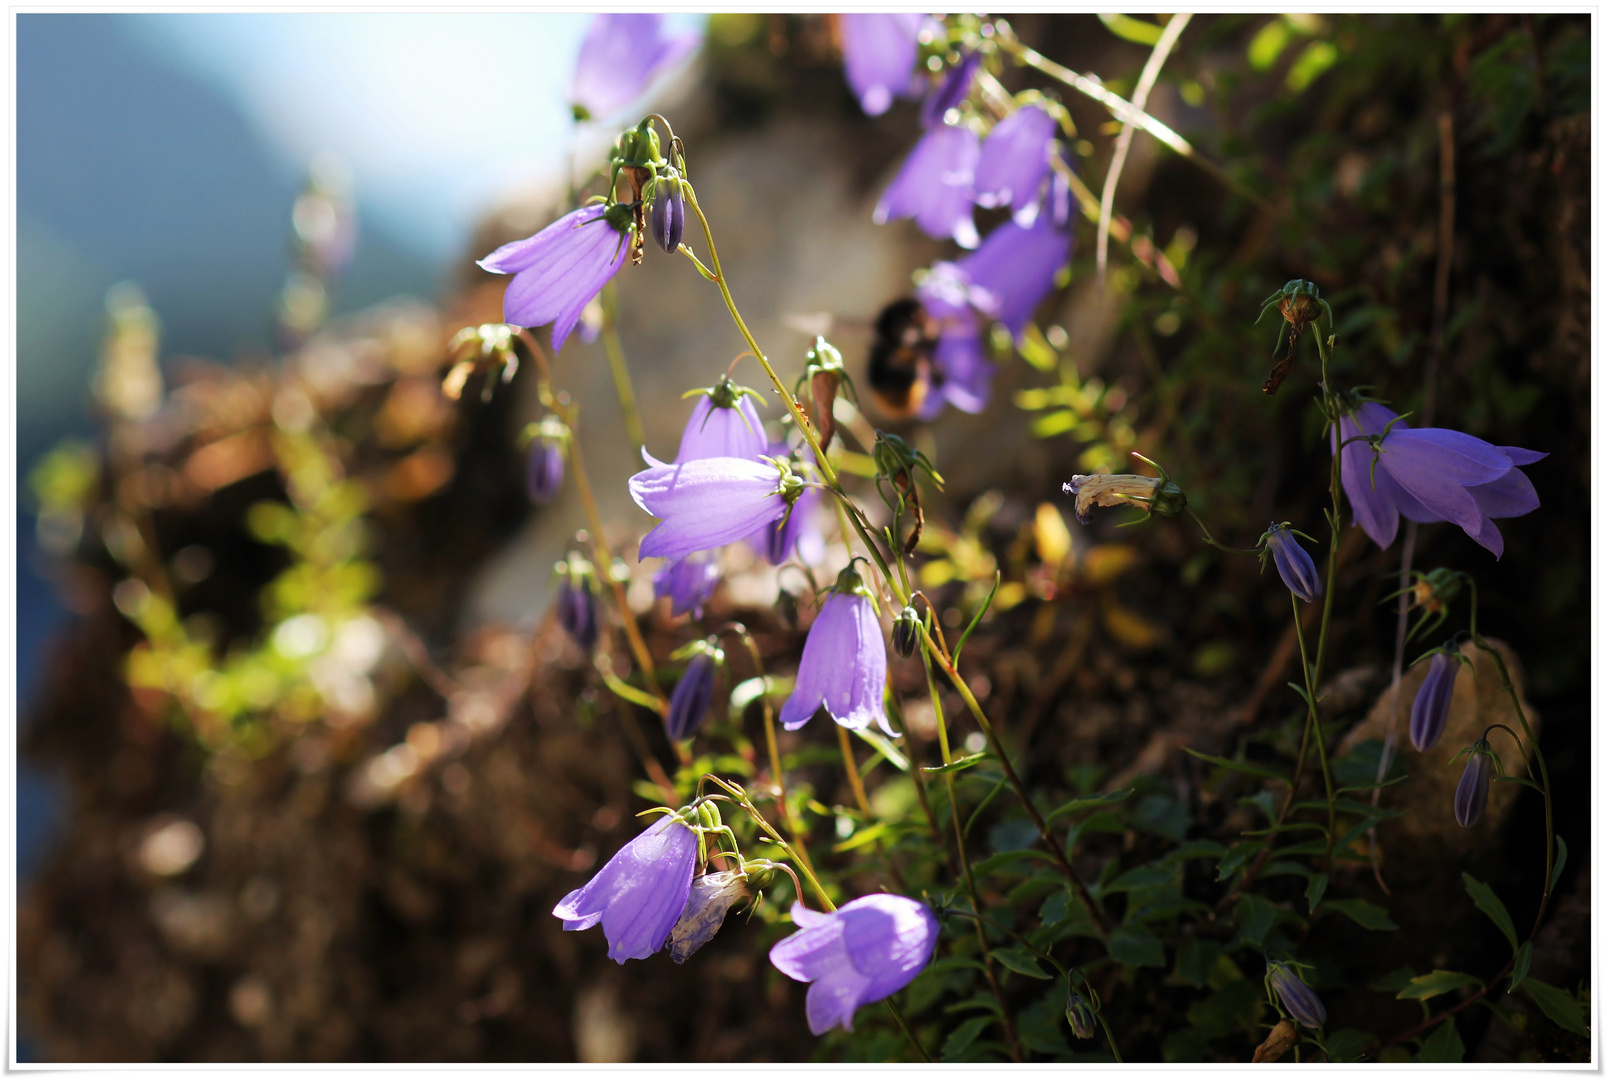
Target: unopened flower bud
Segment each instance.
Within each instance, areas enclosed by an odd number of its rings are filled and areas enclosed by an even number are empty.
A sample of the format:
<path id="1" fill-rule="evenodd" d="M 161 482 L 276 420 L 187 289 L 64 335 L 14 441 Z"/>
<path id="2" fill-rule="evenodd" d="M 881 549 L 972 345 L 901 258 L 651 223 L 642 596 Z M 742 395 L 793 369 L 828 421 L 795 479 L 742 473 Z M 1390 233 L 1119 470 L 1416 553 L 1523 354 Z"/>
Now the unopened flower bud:
<path id="1" fill-rule="evenodd" d="M 806 408 L 809 418 L 820 433 L 820 442 L 823 449 L 830 443 L 835 432 L 834 404 L 841 384 L 845 378 L 844 368 L 841 353 L 821 336 L 817 336 L 814 344 L 806 353 L 804 378 L 810 385 L 810 401 Z"/>
<path id="2" fill-rule="evenodd" d="M 1075 1036 L 1080 1039 L 1089 1039 L 1094 1037 L 1096 1032 L 1094 1010 L 1086 998 L 1076 990 L 1069 990 L 1065 1013 L 1070 1027 Z"/>
<path id="3" fill-rule="evenodd" d="M 1264 566 L 1267 556 L 1271 553 L 1282 581 L 1298 599 L 1310 603 L 1322 595 L 1323 586 L 1313 559 L 1297 540 L 1296 535 L 1287 523 L 1274 523 L 1262 537 L 1262 554 Z"/>
<path id="4" fill-rule="evenodd" d="M 650 231 L 656 243 L 667 253 L 675 253 L 681 245 L 686 219 L 685 201 L 678 174 L 674 168 L 667 166 L 655 185 L 650 222 Z"/>
<path id="5" fill-rule="evenodd" d="M 590 652 L 597 643 L 599 632 L 597 597 L 594 590 L 595 574 L 589 562 L 575 554 L 566 561 L 561 561 L 555 566 L 562 578 L 557 594 L 557 616 L 560 623 L 583 650 Z"/>
<path id="6" fill-rule="evenodd" d="M 919 642 L 921 630 L 921 620 L 914 607 L 906 606 L 895 618 L 892 629 L 891 638 L 894 649 L 901 658 L 909 658 L 915 650 Z"/>
<path id="7" fill-rule="evenodd" d="M 527 471 L 527 492 L 532 501 L 538 504 L 545 504 L 555 497 L 562 486 L 565 473 L 565 448 L 569 437 L 568 428 L 555 416 L 550 414 L 538 425 L 534 425 L 530 443 Z"/>
<path id="8" fill-rule="evenodd" d="M 720 871 L 703 875 L 693 880 L 685 908 L 670 933 L 671 958 L 678 964 L 683 963 L 718 932 L 732 904 L 750 897 L 746 876 L 740 871 Z"/>
<path id="9" fill-rule="evenodd" d="M 1421 752 L 1431 750 L 1441 737 L 1446 725 L 1452 696 L 1461 662 L 1460 654 L 1453 650 L 1444 649 L 1437 652 L 1431 661 L 1429 670 L 1415 698 L 1410 715 L 1409 734 L 1413 747 Z"/>
<path id="10" fill-rule="evenodd" d="M 674 741 L 689 739 L 695 735 L 712 701 L 719 650 L 706 648 L 694 653 L 671 696 L 665 721 L 667 735 Z"/>
<path id="11" fill-rule="evenodd" d="M 1321 1028 L 1326 1020 L 1326 1010 L 1314 992 L 1289 965 L 1279 962 L 1270 962 L 1267 968 L 1266 983 L 1271 993 L 1276 995 L 1278 1005 L 1297 1023 L 1310 1028 Z"/>
<path id="12" fill-rule="evenodd" d="M 777 611 L 784 625 L 792 629 L 797 629 L 799 618 L 798 598 L 785 588 L 779 588 L 776 604 Z"/>
<path id="13" fill-rule="evenodd" d="M 1474 826 L 1481 816 L 1487 803 L 1492 765 L 1490 744 L 1482 737 L 1470 747 L 1468 759 L 1454 795 L 1454 815 L 1458 824 L 1466 829 Z"/>

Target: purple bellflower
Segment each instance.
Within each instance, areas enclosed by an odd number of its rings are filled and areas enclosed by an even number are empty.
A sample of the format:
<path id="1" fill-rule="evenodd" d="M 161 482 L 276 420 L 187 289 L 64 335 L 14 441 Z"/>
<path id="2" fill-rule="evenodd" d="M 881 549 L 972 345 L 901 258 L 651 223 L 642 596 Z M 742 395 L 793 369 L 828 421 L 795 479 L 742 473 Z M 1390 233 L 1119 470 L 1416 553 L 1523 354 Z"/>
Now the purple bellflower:
<path id="1" fill-rule="evenodd" d="M 686 906 L 698 853 L 698 836 L 680 816 L 666 815 L 619 850 L 586 885 L 567 894 L 553 910 L 553 914 L 564 921 L 564 930 L 586 930 L 602 921 L 610 958 L 622 964 L 628 959 L 644 959 L 661 950 Z"/>
<path id="2" fill-rule="evenodd" d="M 918 50 L 918 38 L 925 17 L 917 12 L 893 13 L 847 13 L 838 16 L 846 79 L 867 115 L 876 116 L 886 112 L 896 97 L 910 96 Z"/>
<path id="3" fill-rule="evenodd" d="M 1297 534 L 1286 523 L 1273 523 L 1263 537 L 1262 558 L 1264 569 L 1267 557 L 1270 553 L 1280 576 L 1293 595 L 1304 602 L 1312 602 L 1322 595 L 1323 585 L 1313 560 L 1296 538 Z"/>
<path id="4" fill-rule="evenodd" d="M 624 265 L 633 240 L 630 209 L 622 203 L 607 207 L 594 204 L 569 213 L 531 237 L 502 246 L 477 263 L 488 272 L 514 275 L 504 295 L 504 318 L 506 323 L 531 328 L 553 323 L 552 340 L 554 352 L 560 350 L 587 305 Z"/>
<path id="5" fill-rule="evenodd" d="M 1051 156 L 1055 152 L 1056 118 L 1043 107 L 1035 104 L 1019 108 L 996 124 L 982 144 L 975 175 L 976 203 L 986 208 L 1013 207 L 1013 221 L 1022 227 L 1032 226 L 1039 213 L 1042 185 L 1051 167 Z"/>
<path id="6" fill-rule="evenodd" d="M 555 569 L 560 578 L 557 597 L 557 617 L 560 624 L 584 651 L 590 652 L 596 644 L 599 634 L 598 604 L 595 589 L 595 571 L 587 560 L 572 553 L 570 557 L 557 563 Z"/>
<path id="7" fill-rule="evenodd" d="M 717 648 L 707 643 L 692 655 L 670 698 L 666 715 L 666 733 L 674 742 L 689 739 L 695 735 L 712 701 L 718 664 L 724 654 Z"/>
<path id="8" fill-rule="evenodd" d="M 1460 526 L 1470 538 L 1500 557 L 1505 547 L 1494 518 L 1522 516 L 1539 507 L 1539 499 L 1530 480 L 1517 467 L 1539 461 L 1546 454 L 1515 447 L 1499 447 L 1463 433 L 1441 428 L 1414 429 L 1384 405 L 1364 401 L 1339 421 L 1342 482 L 1358 525 L 1383 548 L 1394 542 L 1401 514 L 1416 522 L 1446 521 Z M 1370 445 L 1358 436 L 1380 436 L 1377 463 Z"/>
<path id="9" fill-rule="evenodd" d="M 891 738 L 894 734 L 883 705 L 886 678 L 887 656 L 880 623 L 865 585 L 851 563 L 842 573 L 810 629 L 801 658 L 795 688 L 780 712 L 782 727 L 793 731 L 805 725 L 822 705 L 839 725 L 852 730 L 865 730 L 874 719 Z"/>
<path id="10" fill-rule="evenodd" d="M 696 617 L 713 592 L 720 579 L 720 569 L 717 560 L 708 553 L 698 552 L 664 564 L 654 575 L 655 597 L 670 597 L 673 616 L 691 612 Z"/>
<path id="11" fill-rule="evenodd" d="M 1053 288 L 1057 276 L 1071 258 L 1073 239 L 1070 223 L 1070 193 L 1062 177 L 1052 176 L 1050 213 L 1041 214 L 1027 228 L 1014 221 L 1004 223 L 989 234 L 977 251 L 965 256 L 958 264 L 971 283 L 997 298 L 994 318 L 1009 329 L 1013 337 L 1019 339 L 1038 305 Z"/>
<path id="12" fill-rule="evenodd" d="M 534 503 L 545 504 L 555 497 L 562 487 L 564 476 L 564 460 L 562 446 L 546 438 L 539 436 L 530 443 L 527 471 L 527 494 Z"/>
<path id="13" fill-rule="evenodd" d="M 878 225 L 897 218 L 913 218 L 924 232 L 937 239 L 953 239 L 961 248 L 976 248 L 980 240 L 972 217 L 973 177 L 981 146 L 974 130 L 963 124 L 939 124 L 927 132 L 914 148 L 875 208 L 873 219 Z"/>
<path id="14" fill-rule="evenodd" d="M 1482 737 L 1469 748 L 1467 761 L 1454 795 L 1454 817 L 1458 824 L 1465 828 L 1472 828 L 1482 815 L 1487 803 L 1492 767 L 1491 747 L 1488 741 Z"/>
<path id="15" fill-rule="evenodd" d="M 1312 990 L 1290 966 L 1280 962 L 1269 962 L 1265 978 L 1268 986 L 1276 995 L 1284 1010 L 1299 1024 L 1314 1029 L 1321 1028 L 1326 1021 L 1326 1011 L 1321 1001 Z"/>
<path id="16" fill-rule="evenodd" d="M 1452 695 L 1461 665 L 1461 655 L 1455 650 L 1443 649 L 1436 652 L 1413 703 L 1409 724 L 1410 741 L 1417 751 L 1425 752 L 1433 748 L 1439 740 L 1446 726 Z"/>
<path id="17" fill-rule="evenodd" d="M 795 902 L 791 917 L 801 929 L 774 945 L 769 954 L 773 966 L 792 979 L 812 983 L 806 999 L 806 1014 L 812 1034 L 821 1035 L 836 1025 L 851 1031 L 854 1012 L 862 1005 L 882 1000 L 909 984 L 926 967 L 935 950 L 940 924 L 928 905 L 903 896 L 881 893 L 863 896 L 830 913 L 816 913 Z"/>
<path id="18" fill-rule="evenodd" d="M 995 365 L 988 359 L 980 336 L 982 324 L 978 315 L 991 319 L 998 309 L 998 299 L 992 292 L 974 285 L 966 270 L 959 263 L 939 262 L 932 266 L 916 290 L 921 306 L 939 323 L 939 334 L 932 358 L 935 371 L 933 393 L 929 393 L 918 414 L 925 421 L 936 417 L 947 403 L 967 413 L 979 413 L 987 404 Z"/>
<path id="19" fill-rule="evenodd" d="M 724 377 L 714 386 L 698 393 L 694 409 L 683 432 L 675 463 L 680 464 L 703 458 L 726 457 L 749 459 L 771 454 L 762 422 L 753 403 L 754 393 Z"/>
<path id="20" fill-rule="evenodd" d="M 638 558 L 661 557 L 674 560 L 752 536 L 764 526 L 782 517 L 804 489 L 804 482 L 782 464 L 761 458 L 714 457 L 673 464 L 661 463 L 644 451 L 643 455 L 650 467 L 629 479 L 629 491 L 639 507 L 662 520 L 642 540 Z"/>
<path id="21" fill-rule="evenodd" d="M 961 61 L 952 67 L 939 84 L 923 102 L 920 119 L 923 127 L 930 129 L 944 123 L 948 112 L 959 107 L 968 93 L 982 58 L 979 52 L 967 52 L 962 57 Z"/>
<path id="22" fill-rule="evenodd" d="M 637 99 L 660 73 L 674 66 L 696 48 L 702 37 L 697 31 L 668 34 L 665 15 L 654 13 L 605 13 L 595 17 L 582 44 L 573 75 L 569 97 L 576 120 L 607 120 Z"/>

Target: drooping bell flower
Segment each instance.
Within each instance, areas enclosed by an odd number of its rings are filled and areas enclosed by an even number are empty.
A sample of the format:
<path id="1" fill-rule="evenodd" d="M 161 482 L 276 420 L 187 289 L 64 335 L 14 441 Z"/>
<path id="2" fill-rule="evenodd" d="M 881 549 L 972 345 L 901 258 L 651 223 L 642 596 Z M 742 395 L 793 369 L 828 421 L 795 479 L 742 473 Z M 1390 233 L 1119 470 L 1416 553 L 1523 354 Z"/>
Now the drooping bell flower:
<path id="1" fill-rule="evenodd" d="M 859 731 L 875 721 L 890 737 L 896 736 L 883 707 L 887 659 L 881 626 L 866 585 L 851 563 L 841 574 L 810 629 L 801 658 L 795 688 L 780 712 L 780 721 L 787 731 L 803 727 L 822 705 L 840 726 Z"/>
<path id="2" fill-rule="evenodd" d="M 683 963 L 717 934 L 732 904 L 749 898 L 748 875 L 738 869 L 703 874 L 693 880 L 684 911 L 671 931 L 670 942 L 671 959 L 678 964 Z"/>
<path id="3" fill-rule="evenodd" d="M 573 211 L 529 238 L 504 245 L 477 263 L 488 272 L 514 275 L 504 295 L 504 319 L 508 324 L 531 328 L 553 323 L 552 339 L 554 352 L 560 350 L 585 308 L 623 266 L 632 245 L 634 228 L 629 207 L 622 204 L 589 206 Z"/>
<path id="4" fill-rule="evenodd" d="M 664 946 L 687 903 L 699 847 L 697 835 L 681 816 L 666 815 L 619 850 L 586 885 L 567 894 L 553 909 L 553 914 L 564 921 L 564 930 L 586 930 L 602 921 L 610 958 L 622 964 L 628 959 L 646 959 Z"/>
<path id="5" fill-rule="evenodd" d="M 795 902 L 791 917 L 801 929 L 774 945 L 769 954 L 773 966 L 792 979 L 812 983 L 806 999 L 806 1015 L 811 1031 L 819 1036 L 837 1025 L 851 1032 L 853 1016 L 858 1007 L 884 999 L 909 984 L 926 967 L 936 949 L 939 922 L 927 904 L 904 896 L 880 893 L 861 897 L 830 913 L 817 913 Z"/>
<path id="6" fill-rule="evenodd" d="M 1056 119 L 1044 106 L 1030 103 L 1019 108 L 998 122 L 982 143 L 974 180 L 977 204 L 986 208 L 1013 207 L 1013 221 L 1024 227 L 1032 225 L 1038 216 L 1043 183 L 1051 167 L 1051 157 L 1055 153 Z"/>
<path id="7" fill-rule="evenodd" d="M 1273 523 L 1262 538 L 1261 555 L 1264 570 L 1267 557 L 1271 554 L 1280 576 L 1293 595 L 1304 602 L 1312 602 L 1322 595 L 1323 585 L 1313 560 L 1296 538 L 1298 534 L 1285 523 Z"/>
<path id="8" fill-rule="evenodd" d="M 875 208 L 872 220 L 881 225 L 891 219 L 912 218 L 926 234 L 936 239 L 952 239 L 963 248 L 976 249 L 980 240 L 972 217 L 973 177 L 981 145 L 975 132 L 967 124 L 939 125 L 928 131 L 916 145 Z"/>
<path id="9" fill-rule="evenodd" d="M 1419 523 L 1445 521 L 1458 525 L 1468 536 L 1500 558 L 1504 545 L 1494 518 L 1521 516 L 1540 506 L 1533 485 L 1516 467 L 1540 460 L 1546 454 L 1515 447 L 1499 447 L 1463 433 L 1443 428 L 1415 429 L 1382 404 L 1363 401 L 1338 421 L 1342 484 L 1353 509 L 1355 521 L 1382 549 L 1394 542 L 1401 514 Z M 1378 461 L 1368 440 L 1369 435 L 1378 439 Z"/>
<path id="10" fill-rule="evenodd" d="M 1299 1024 L 1314 1029 L 1321 1028 L 1326 1021 L 1326 1011 L 1322 1003 L 1313 991 L 1290 966 L 1281 962 L 1268 962 L 1265 980 L 1266 984 L 1286 1013 Z"/>
<path id="11" fill-rule="evenodd" d="M 807 487 L 802 493 L 789 514 L 765 527 L 750 542 L 757 552 L 767 559 L 772 565 L 781 566 L 796 554 L 805 565 L 813 565 L 820 562 L 825 553 L 825 541 L 818 524 L 818 515 L 824 498 L 819 488 Z"/>
<path id="12" fill-rule="evenodd" d="M 638 558 L 660 557 L 674 560 L 749 537 L 784 515 L 805 489 L 803 480 L 776 460 L 715 457 L 674 464 L 661 463 L 643 451 L 650 467 L 629 479 L 629 490 L 638 506 L 661 521 L 642 540 Z"/>
<path id="13" fill-rule="evenodd" d="M 530 425 L 527 429 L 530 439 L 526 478 L 528 495 L 534 503 L 545 504 L 555 497 L 562 487 L 565 471 L 565 451 L 570 437 L 567 426 L 553 414 L 549 414 L 538 424 Z"/>
<path id="14" fill-rule="evenodd" d="M 573 75 L 569 97 L 576 120 L 608 120 L 638 98 L 658 75 L 674 66 L 696 48 L 702 37 L 697 31 L 669 32 L 666 15 L 655 13 L 605 13 L 595 17 L 582 44 Z"/>
<path id="15" fill-rule="evenodd" d="M 712 639 L 693 643 L 687 665 L 670 698 L 666 715 L 666 733 L 670 739 L 677 742 L 692 738 L 696 733 L 712 701 L 718 667 L 724 660 L 724 653 Z"/>
<path id="16" fill-rule="evenodd" d="M 726 457 L 750 459 L 771 454 L 763 425 L 753 403 L 760 395 L 724 376 L 715 385 L 699 392 L 693 411 L 684 429 L 675 462 L 679 464 L 703 458 Z"/>
<path id="17" fill-rule="evenodd" d="M 1483 736 L 1469 748 L 1467 762 L 1454 794 L 1454 817 L 1458 824 L 1466 829 L 1474 826 L 1482 815 L 1487 803 L 1492 769 L 1492 751 L 1489 743 Z"/>
<path id="18" fill-rule="evenodd" d="M 925 17 L 913 12 L 892 13 L 846 13 L 838 16 L 846 79 L 867 115 L 876 116 L 886 112 L 895 98 L 910 95 L 918 50 L 918 37 Z"/>
<path id="19" fill-rule="evenodd" d="M 969 91 L 982 58 L 979 52 L 967 52 L 950 70 L 924 101 L 921 110 L 921 123 L 924 128 L 931 129 L 945 122 L 947 114 L 961 105 Z"/>
<path id="20" fill-rule="evenodd" d="M 993 230 L 978 248 L 957 263 L 971 283 L 995 297 L 996 307 L 993 317 L 1008 328 L 1018 341 L 1039 303 L 1053 290 L 1058 275 L 1070 260 L 1074 240 L 1070 225 L 1070 199 L 1063 178 L 1052 176 L 1050 212 L 1038 215 L 1029 227 L 1010 220 Z"/>
<path id="21" fill-rule="evenodd" d="M 1420 752 L 1428 751 L 1435 746 L 1445 729 L 1453 692 L 1462 661 L 1459 653 L 1452 649 L 1443 649 L 1436 652 L 1415 698 L 1410 715 L 1409 734 L 1412 745 Z"/>
<path id="22" fill-rule="evenodd" d="M 560 624 L 584 651 L 591 652 L 598 640 L 599 628 L 596 575 L 590 562 L 576 553 L 571 553 L 570 557 L 555 564 L 555 572 L 560 578 L 557 596 L 557 617 Z"/>
<path id="23" fill-rule="evenodd" d="M 697 618 L 721 578 L 718 560 L 708 553 L 698 552 L 667 563 L 658 570 L 654 577 L 655 597 L 670 597 L 672 615 L 692 613 Z"/>

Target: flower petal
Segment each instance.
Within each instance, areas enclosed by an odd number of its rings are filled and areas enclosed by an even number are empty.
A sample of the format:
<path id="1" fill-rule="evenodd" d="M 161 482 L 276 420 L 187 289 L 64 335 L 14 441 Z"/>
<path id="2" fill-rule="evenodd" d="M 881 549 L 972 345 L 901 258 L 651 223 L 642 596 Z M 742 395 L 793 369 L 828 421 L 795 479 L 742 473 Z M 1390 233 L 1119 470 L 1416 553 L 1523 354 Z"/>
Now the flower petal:
<path id="1" fill-rule="evenodd" d="M 727 457 L 749 459 L 769 453 L 768 444 L 763 425 L 751 398 L 745 393 L 734 407 L 717 406 L 707 394 L 698 394 L 692 415 L 684 429 L 675 462 L 680 463 L 702 458 Z"/>
<path id="2" fill-rule="evenodd" d="M 767 461 L 721 457 L 653 467 L 633 476 L 628 484 L 634 500 L 644 510 L 663 520 L 642 541 L 638 557 L 678 558 L 743 539 L 785 512 L 787 504 L 778 492 L 778 474 L 775 466 Z"/>
<path id="3" fill-rule="evenodd" d="M 876 116 L 886 112 L 894 98 L 909 93 L 917 55 L 917 38 L 923 16 L 913 12 L 893 13 L 854 13 L 839 15 L 845 75 L 867 115 Z"/>

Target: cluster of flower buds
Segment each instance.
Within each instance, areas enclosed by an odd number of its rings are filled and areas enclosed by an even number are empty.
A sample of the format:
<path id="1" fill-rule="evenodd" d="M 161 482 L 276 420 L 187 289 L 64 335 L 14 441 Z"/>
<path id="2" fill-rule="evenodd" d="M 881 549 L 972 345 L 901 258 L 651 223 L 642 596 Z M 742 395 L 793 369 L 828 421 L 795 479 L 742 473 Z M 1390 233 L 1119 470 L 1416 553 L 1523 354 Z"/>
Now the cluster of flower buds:
<path id="1" fill-rule="evenodd" d="M 878 488 L 890 510 L 897 514 L 910 513 L 914 519 L 912 531 L 903 544 L 904 554 L 908 557 L 916 548 L 925 523 L 916 478 L 922 472 L 940 490 L 945 482 L 927 457 L 898 436 L 878 430 L 872 456 L 875 465 Z"/>

